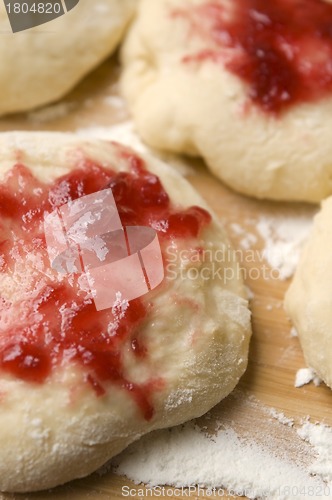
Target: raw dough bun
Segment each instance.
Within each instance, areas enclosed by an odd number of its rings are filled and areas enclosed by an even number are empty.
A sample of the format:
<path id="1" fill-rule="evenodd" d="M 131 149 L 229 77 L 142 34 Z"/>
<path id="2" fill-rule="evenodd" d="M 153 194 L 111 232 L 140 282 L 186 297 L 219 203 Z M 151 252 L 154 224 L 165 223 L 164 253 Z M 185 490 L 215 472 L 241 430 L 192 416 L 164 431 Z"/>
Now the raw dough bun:
<path id="1" fill-rule="evenodd" d="M 138 17 L 125 43 L 123 57 L 125 69 L 122 84 L 123 93 L 127 99 L 138 130 L 145 141 L 151 146 L 176 152 L 202 156 L 213 173 L 231 187 L 243 193 L 260 198 L 269 198 L 279 200 L 301 200 L 317 202 L 332 193 L 332 135 L 331 131 L 332 97 L 315 103 L 295 106 L 276 119 L 267 115 L 255 106 L 243 113 L 243 109 L 247 98 L 247 91 L 241 80 L 223 68 L 222 63 L 208 62 L 185 64 L 181 62 L 183 57 L 209 48 L 208 42 L 204 43 L 199 37 L 189 35 L 188 21 L 180 17 L 170 16 L 172 9 L 184 8 L 184 0 L 142 0 Z M 185 9 L 203 3 L 207 0 L 186 0 Z M 218 0 L 222 3 L 230 5 L 229 0 Z"/>
<path id="2" fill-rule="evenodd" d="M 312 368 L 327 385 L 332 388 L 332 254 L 331 250 L 332 242 L 332 196 L 323 202 L 321 210 L 315 218 L 313 229 L 302 255 L 292 283 L 286 295 L 285 306 L 287 312 L 297 330 L 307 365 Z"/>
<path id="3" fill-rule="evenodd" d="M 233 390 L 247 366 L 248 346 L 251 333 L 250 316 L 240 271 L 223 230 L 215 219 L 203 231 L 196 244 L 202 249 L 207 248 L 214 257 L 203 265 L 212 271 L 219 269 L 227 273 L 227 279 L 190 279 L 185 272 L 191 266 L 186 255 L 178 254 L 179 260 L 176 269 L 180 271 L 175 279 L 167 279 L 163 286 L 144 297 L 152 304 L 144 329 L 139 332 L 149 355 L 140 359 L 134 367 L 127 361 L 125 367 L 133 376 L 144 377 L 148 374 L 162 378 L 165 384 L 162 389 L 153 393 L 154 417 L 149 421 L 145 420 L 129 393 L 109 382 L 105 396 L 97 397 L 92 389 L 82 382 L 83 368 L 68 361 L 53 371 L 45 383 L 35 385 L 15 378 L 2 371 L 0 381 L 1 406 L 0 417 L 0 490 L 23 492 L 48 488 L 91 473 L 132 442 L 151 430 L 176 425 L 203 414 Z M 80 138 L 74 135 L 42 133 L 5 133 L 0 136 L 0 171 L 2 177 L 17 161 L 30 168 L 39 179 L 49 181 L 69 171 L 85 158 L 119 170 L 128 168 L 127 160 L 119 160 L 118 149 L 110 142 Z M 174 203 L 182 207 L 206 204 L 183 178 L 169 167 L 159 161 L 148 157 L 147 168 L 158 175 Z M 6 275 L 1 274 L 0 285 L 3 297 L 7 289 Z M 175 240 L 172 253 L 189 248 Z M 13 280 L 19 289 L 22 277 L 14 275 Z M 24 272 L 24 279 L 30 271 L 27 257 Z M 76 390 L 74 403 L 69 403 L 72 389 Z"/>
<path id="4" fill-rule="evenodd" d="M 12 34 L 4 3 L 0 1 L 0 58 L 1 62 L 0 77 L 1 94 L 0 99 L 0 114 L 4 114 L 25 111 L 59 99 L 69 91 L 89 72 L 114 51 L 135 11 L 137 0 L 80 0 L 79 4 L 69 12 L 50 22 L 28 30 Z"/>

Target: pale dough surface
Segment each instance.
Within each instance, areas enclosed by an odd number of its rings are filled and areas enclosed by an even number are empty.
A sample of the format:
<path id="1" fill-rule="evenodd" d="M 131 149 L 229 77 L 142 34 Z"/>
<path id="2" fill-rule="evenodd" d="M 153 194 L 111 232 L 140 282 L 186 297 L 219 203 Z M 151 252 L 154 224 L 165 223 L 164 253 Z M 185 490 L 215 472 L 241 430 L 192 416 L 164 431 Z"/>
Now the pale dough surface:
<path id="1" fill-rule="evenodd" d="M 13 34 L 10 25 L 3 2 L 0 3 L 0 58 L 1 62 L 0 77 L 0 114 L 4 114 L 25 111 L 59 99 L 74 87 L 76 83 L 114 51 L 135 11 L 137 0 L 80 0 L 77 6 L 67 13 L 50 22 L 28 30 Z"/>
<path id="2" fill-rule="evenodd" d="M 251 333 L 250 314 L 238 266 L 223 230 L 215 219 L 202 233 L 199 242 L 193 242 L 203 249 L 210 249 L 213 257 L 210 262 L 204 263 L 210 270 L 220 267 L 229 278 L 205 280 L 201 276 L 194 280 L 181 276 L 179 271 L 174 279 L 167 279 L 160 289 L 150 293 L 148 299 L 153 305 L 144 329 L 140 334 L 148 353 L 148 357 L 135 362 L 126 357 L 125 368 L 128 378 L 141 381 L 152 376 L 165 380 L 164 388 L 153 395 L 155 414 L 151 421 L 146 421 L 126 391 L 109 383 L 106 395 L 99 397 L 82 381 L 83 369 L 69 362 L 56 369 L 46 383 L 36 386 L 2 373 L 0 377 L 1 408 L 0 415 L 0 490 L 15 491 L 33 491 L 51 487 L 90 473 L 142 435 L 154 429 L 172 426 L 203 414 L 231 392 L 247 367 L 248 346 Z M 121 170 L 128 168 L 126 161 L 116 156 L 114 146 L 108 142 L 80 138 L 73 135 L 38 133 L 5 133 L 0 136 L 0 169 L 2 178 L 18 159 L 39 178 L 48 181 L 69 171 L 86 157 L 103 165 Z M 158 160 L 147 158 L 148 169 L 157 174 L 175 204 L 184 207 L 194 205 L 205 206 L 203 200 L 181 176 Z M 187 248 L 176 241 L 171 250 L 178 256 L 176 269 L 184 271 L 192 265 L 181 252 Z M 23 274 L 17 271 L 13 278 L 19 296 L 31 270 L 27 259 Z M 2 295 L 10 294 L 14 298 L 13 286 L 8 286 L 9 277 L 1 273 L 0 286 Z M 75 395 L 74 402 L 71 397 L 74 389 Z"/>
<path id="3" fill-rule="evenodd" d="M 297 330 L 307 365 L 315 370 L 318 375 L 332 389 L 332 360 L 331 356 L 332 350 L 332 254 L 331 250 L 332 240 L 332 196 L 323 202 L 321 210 L 315 218 L 313 229 L 303 253 L 292 283 L 286 295 L 285 306 L 287 312 Z"/>
<path id="4" fill-rule="evenodd" d="M 223 64 L 209 61 L 186 64 L 182 62 L 183 57 L 210 49 L 209 42 L 191 34 L 186 18 L 172 16 L 172 11 L 178 8 L 190 10 L 194 6 L 204 4 L 207 0 L 142 0 L 137 18 L 127 40 L 123 51 L 124 73 L 122 81 L 123 94 L 127 99 L 139 133 L 148 144 L 154 147 L 176 152 L 202 156 L 213 173 L 237 191 L 260 198 L 267 198 L 279 200 L 301 200 L 317 202 L 332 193 L 332 97 L 312 104 L 304 104 L 293 107 L 279 118 L 273 118 L 254 106 L 247 110 L 247 90 L 242 81 L 224 68 Z M 230 6 L 231 0 L 217 0 L 222 4 Z"/>

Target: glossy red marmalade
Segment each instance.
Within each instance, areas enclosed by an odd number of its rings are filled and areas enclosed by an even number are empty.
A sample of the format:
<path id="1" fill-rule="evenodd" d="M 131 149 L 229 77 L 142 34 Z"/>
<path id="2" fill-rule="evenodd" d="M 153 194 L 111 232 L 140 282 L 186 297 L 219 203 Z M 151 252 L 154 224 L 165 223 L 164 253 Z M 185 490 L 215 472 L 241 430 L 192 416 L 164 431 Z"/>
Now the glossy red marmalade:
<path id="1" fill-rule="evenodd" d="M 123 225 L 152 225 L 163 220 L 163 231 L 159 235 L 161 240 L 182 237 L 197 237 L 202 227 L 210 222 L 210 215 L 201 208 L 194 207 L 181 211 L 174 208 L 158 178 L 144 169 L 142 160 L 124 150 L 120 150 L 122 156 L 131 166 L 130 173 L 116 173 L 87 160 L 80 167 L 50 184 L 45 184 L 36 179 L 27 167 L 17 163 L 0 186 L 0 257 L 1 273 L 18 275 L 27 296 L 12 303 L 2 297 L 0 305 L 0 368 L 23 380 L 34 383 L 42 383 L 61 362 L 71 360 L 84 366 L 85 379 L 99 396 L 105 394 L 105 383 L 111 382 L 129 391 L 146 419 L 153 417 L 152 393 L 160 387 L 160 380 L 151 380 L 145 384 L 137 384 L 126 378 L 121 353 L 128 350 L 137 358 L 148 356 L 147 350 L 140 340 L 140 331 L 152 306 L 138 298 L 130 302 L 124 316 L 114 328 L 116 309 L 97 312 L 93 303 L 79 288 L 79 275 L 71 275 L 61 278 L 50 269 L 43 229 L 43 216 L 45 211 L 49 212 L 69 201 L 111 186 Z M 24 285 L 26 266 L 35 272 Z"/>
<path id="2" fill-rule="evenodd" d="M 207 43 L 207 49 L 184 58 L 186 62 L 194 61 L 211 60 L 224 64 L 226 68 L 248 83 L 250 99 L 265 111 L 278 114 L 293 105 L 304 102 L 312 102 L 332 93 L 332 5 L 323 0 L 231 0 L 226 8 L 227 3 L 215 1 L 206 2 L 199 6 L 174 12 L 175 16 L 185 16 L 190 22 L 192 34 L 203 38 Z"/>

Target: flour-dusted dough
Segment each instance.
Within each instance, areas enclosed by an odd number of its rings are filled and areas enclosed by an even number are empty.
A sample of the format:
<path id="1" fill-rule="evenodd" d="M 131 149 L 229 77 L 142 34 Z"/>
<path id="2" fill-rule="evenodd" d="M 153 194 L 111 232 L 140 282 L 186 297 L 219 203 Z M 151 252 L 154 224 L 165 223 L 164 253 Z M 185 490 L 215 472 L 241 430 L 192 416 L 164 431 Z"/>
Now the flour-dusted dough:
<path id="1" fill-rule="evenodd" d="M 175 425 L 203 414 L 231 392 L 246 369 L 251 326 L 248 306 L 238 266 L 230 249 L 226 236 L 215 219 L 203 229 L 198 242 L 191 243 L 202 251 L 208 249 L 212 256 L 203 264 L 209 272 L 221 269 L 226 278 L 206 279 L 206 271 L 194 279 L 184 272 L 193 266 L 181 252 L 189 249 L 178 239 L 172 243 L 172 255 L 177 255 L 176 276 L 171 279 L 168 272 L 166 281 L 143 299 L 152 304 L 143 329 L 137 334 L 147 349 L 147 356 L 138 359 L 135 363 L 123 353 L 126 373 L 130 380 L 144 381 L 146 377 L 161 378 L 163 383 L 159 390 L 153 393 L 154 417 L 149 421 L 145 420 L 131 396 L 120 387 L 108 382 L 106 394 L 98 397 L 90 386 L 83 382 L 84 368 L 68 360 L 55 369 L 44 383 L 34 384 L 18 379 L 0 369 L 0 490 L 13 491 L 29 491 L 49 488 L 92 472 L 135 440 L 151 430 Z M 40 180 L 49 181 L 75 168 L 85 159 L 113 169 L 122 170 L 128 169 L 128 163 L 112 143 L 78 137 L 74 135 L 39 133 L 5 133 L 0 136 L 0 166 L 1 180 L 17 161 L 28 167 Z M 147 169 L 158 175 L 175 206 L 205 205 L 201 198 L 181 176 L 158 160 L 147 158 Z M 27 255 L 22 269 L 18 261 L 14 275 L 0 274 L 1 296 L 15 301 L 24 292 L 37 259 Z M 0 318 L 1 329 L 18 321 L 18 315 L 10 314 Z M 46 276 L 54 271 L 44 269 Z M 195 267 L 200 271 L 200 264 L 195 263 Z"/>
<path id="2" fill-rule="evenodd" d="M 12 34 L 4 3 L 0 1 L 0 58 L 1 62 L 0 77 L 0 114 L 4 114 L 25 111 L 59 99 L 70 90 L 83 77 L 95 67 L 115 49 L 135 11 L 137 0 L 80 0 L 77 6 L 67 13 L 49 23 L 18 33 Z"/>
<path id="3" fill-rule="evenodd" d="M 208 49 L 210 44 L 199 37 L 191 36 L 187 20 L 181 16 L 175 17 L 171 15 L 172 11 L 204 4 L 208 0 L 142 0 L 138 17 L 126 42 L 122 57 L 125 68 L 122 84 L 123 93 L 127 99 L 139 132 L 145 141 L 152 146 L 177 152 L 202 156 L 213 173 L 234 189 L 251 196 L 281 200 L 302 200 L 317 202 L 332 193 L 332 98 L 326 98 L 318 102 L 292 107 L 278 118 L 268 116 L 255 106 L 245 109 L 247 91 L 242 81 L 224 68 L 222 64 L 209 61 L 186 64 L 182 62 L 183 57 Z M 231 5 L 233 0 L 218 0 L 222 4 Z"/>
<path id="4" fill-rule="evenodd" d="M 292 283 L 286 295 L 285 306 L 287 312 L 297 330 L 307 365 L 312 368 L 327 385 L 332 388 L 332 250 L 332 196 L 322 203 L 322 209 L 315 218 L 313 230 L 305 247 Z"/>

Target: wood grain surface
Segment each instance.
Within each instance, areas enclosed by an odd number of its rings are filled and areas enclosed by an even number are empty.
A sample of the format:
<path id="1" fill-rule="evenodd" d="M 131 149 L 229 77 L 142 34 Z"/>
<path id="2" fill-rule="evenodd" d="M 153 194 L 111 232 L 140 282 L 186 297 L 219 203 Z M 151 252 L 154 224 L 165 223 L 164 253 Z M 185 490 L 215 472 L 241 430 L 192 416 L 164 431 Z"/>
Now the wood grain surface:
<path id="1" fill-rule="evenodd" d="M 290 336 L 290 325 L 283 310 L 283 296 L 290 282 L 273 279 L 265 280 L 253 273 L 250 279 L 249 270 L 254 267 L 259 269 L 263 264 L 258 257 L 257 262 L 243 262 L 245 281 L 254 294 L 251 303 L 253 318 L 253 332 L 248 370 L 243 377 L 235 394 L 241 394 L 241 399 L 232 395 L 211 411 L 209 417 L 209 425 L 217 420 L 230 421 L 240 429 L 250 430 L 251 425 L 258 426 L 263 438 L 267 418 L 257 405 L 249 405 L 251 395 L 266 408 L 272 407 L 299 423 L 308 414 L 312 420 L 332 425 L 332 415 L 331 411 L 332 393 L 324 384 L 318 387 L 310 384 L 296 390 L 294 383 L 296 371 L 305 366 L 298 339 Z M 127 111 L 118 105 L 118 80 L 121 68 L 114 57 L 103 64 L 62 101 L 53 105 L 53 118 L 49 120 L 49 112 L 44 110 L 0 119 L 0 131 L 19 130 L 40 130 L 71 131 L 92 126 L 107 127 L 128 119 Z M 292 216 L 300 213 L 313 215 L 317 207 L 295 204 L 282 204 L 258 201 L 234 193 L 209 173 L 200 161 L 187 159 L 187 163 L 190 168 L 188 179 L 207 201 L 227 228 L 233 244 L 237 247 L 241 237 L 233 232 L 235 222 L 253 234 L 258 217 L 280 214 Z M 121 493 L 122 486 L 129 485 L 137 491 L 142 488 L 123 478 L 110 473 L 102 475 L 96 473 L 85 479 L 76 481 L 48 492 L 21 495 L 3 494 L 1 499 L 30 500 L 100 500 L 124 498 Z M 292 431 L 288 428 L 279 424 L 277 432 L 283 432 L 283 438 L 291 453 Z M 264 243 L 258 237 L 252 248 L 259 256 Z M 169 496 L 166 498 L 188 498 L 188 496 Z M 199 498 L 210 498 L 202 494 Z M 193 493 L 190 498 L 197 498 Z"/>

